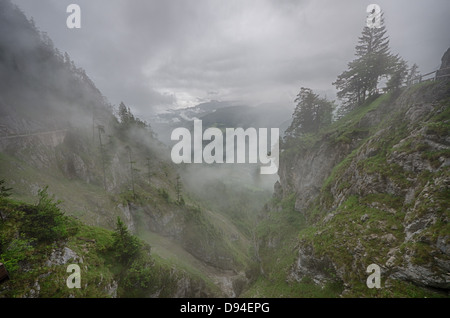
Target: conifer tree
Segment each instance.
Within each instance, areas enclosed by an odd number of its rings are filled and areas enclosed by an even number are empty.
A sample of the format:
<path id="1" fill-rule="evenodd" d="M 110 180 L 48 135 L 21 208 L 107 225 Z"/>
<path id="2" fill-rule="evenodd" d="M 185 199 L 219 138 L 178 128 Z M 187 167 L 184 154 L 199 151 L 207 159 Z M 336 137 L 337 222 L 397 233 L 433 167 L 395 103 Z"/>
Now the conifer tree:
<path id="1" fill-rule="evenodd" d="M 121 102 L 119 106 L 119 110 L 118 113 L 120 121 L 123 126 L 125 126 L 129 123 L 130 119 L 129 109 L 127 108 L 123 102 Z"/>
<path id="2" fill-rule="evenodd" d="M 333 103 L 323 98 L 316 94 L 309 88 L 302 87 L 295 100 L 297 104 L 293 114 L 293 119 L 291 125 L 286 131 L 286 137 L 296 137 L 305 133 L 314 133 L 319 131 L 319 129 L 331 123 L 332 119 L 332 114 L 334 106 Z"/>
<path id="3" fill-rule="evenodd" d="M 103 179 L 103 183 L 105 191 L 106 189 L 106 170 L 105 166 L 106 162 L 106 157 L 103 143 L 102 142 L 101 135 L 105 133 L 105 130 L 103 125 L 99 125 L 97 126 L 98 130 L 99 144 L 100 154 L 102 163 Z"/>
<path id="4" fill-rule="evenodd" d="M 130 170 L 131 182 L 131 187 L 134 199 L 135 198 L 136 198 L 135 188 L 134 183 L 134 171 L 133 164 L 135 163 L 132 159 L 132 154 L 131 147 L 127 145 L 125 148 L 127 150 L 129 157 Z"/>
<path id="5" fill-rule="evenodd" d="M 135 236 L 130 233 L 127 227 L 123 221 L 117 216 L 116 228 L 113 234 L 113 242 L 112 247 L 117 258 L 121 263 L 126 264 L 132 263 L 134 259 L 138 254 L 141 247 L 141 243 L 139 241 Z"/>
<path id="6" fill-rule="evenodd" d="M 400 69 L 397 67 L 402 64 L 397 56 L 390 54 L 389 42 L 385 25 L 383 14 L 381 14 L 379 27 L 373 27 L 365 26 L 359 39 L 355 51 L 356 59 L 348 64 L 348 69 L 339 75 L 337 79 L 333 84 L 338 90 L 337 97 L 344 101 L 344 107 L 349 110 L 364 103 L 368 97 L 378 92 L 377 86 L 381 78 L 385 77 L 387 78 Z M 402 72 L 396 72 L 397 76 L 402 74 Z M 397 78 L 393 83 L 400 81 Z"/>
<path id="7" fill-rule="evenodd" d="M 393 61 L 392 64 L 392 68 L 391 75 L 387 83 L 386 84 L 386 89 L 389 91 L 395 90 L 402 86 L 404 84 L 408 71 L 408 67 L 406 61 L 405 61 L 397 56 L 395 56 Z"/>
<path id="8" fill-rule="evenodd" d="M 181 178 L 180 180 L 180 176 L 178 173 L 176 180 L 176 185 L 177 203 L 180 205 L 184 205 L 184 198 L 183 198 L 181 193 L 182 189 Z"/>

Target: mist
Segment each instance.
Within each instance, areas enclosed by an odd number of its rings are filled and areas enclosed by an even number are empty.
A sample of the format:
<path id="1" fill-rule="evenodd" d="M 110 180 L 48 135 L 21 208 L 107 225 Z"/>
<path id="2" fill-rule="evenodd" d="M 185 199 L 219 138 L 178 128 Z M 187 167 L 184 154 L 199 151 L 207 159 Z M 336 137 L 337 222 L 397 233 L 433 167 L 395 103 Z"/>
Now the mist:
<path id="1" fill-rule="evenodd" d="M 445 206 L 445 169 L 448 165 L 447 115 L 448 87 L 443 79 L 450 60 L 450 48 L 442 60 L 441 76 L 417 84 L 409 75 L 410 66 L 417 64 L 421 74 L 439 69 L 442 55 L 450 43 L 449 1 L 377 1 L 384 13 L 390 53 L 368 58 L 359 60 L 350 86 L 337 91 L 333 83 L 355 57 L 355 47 L 366 23 L 367 0 L 247 0 L 149 0 L 77 0 L 81 10 L 81 28 L 70 29 L 66 24 L 68 0 L 0 0 L 0 231 L 0 261 L 9 266 L 18 279 L 11 288 L 0 288 L 0 296 L 24 297 L 58 292 L 70 298 L 75 294 L 58 285 L 67 260 L 57 261 L 68 249 L 94 271 L 82 278 L 88 282 L 75 296 L 152 297 L 254 297 L 379 295 L 365 289 L 365 265 L 376 262 L 390 269 L 382 272 L 407 284 L 445 291 L 447 260 L 435 265 L 435 255 L 444 255 L 445 227 L 438 221 Z M 58 230 L 65 235 L 37 243 L 27 227 L 49 206 L 55 211 L 57 205 L 39 206 L 40 201 L 52 202 L 40 189 L 48 189 L 67 217 Z M 191 135 L 183 155 L 174 160 L 172 149 L 182 140 L 170 136 Z M 429 270 L 410 261 L 415 254 L 425 259 L 429 250 Z M 392 295 L 408 295 L 405 286 L 391 283 Z M 241 134 L 228 143 L 226 131 L 251 131 L 251 136 Z M 261 168 L 276 163 L 277 174 L 261 174 Z M 446 271 L 435 275 L 432 270 L 440 266 Z M 413 231 L 423 226 L 425 235 Z M 369 66 L 381 69 L 369 74 Z M 203 140 L 205 130 L 214 131 Z M 367 87 L 359 84 L 367 78 Z"/>
<path id="2" fill-rule="evenodd" d="M 267 102 L 292 109 L 293 101 L 301 86 L 309 87 L 321 95 L 335 99 L 335 89 L 331 84 L 352 58 L 357 38 L 365 23 L 365 10 L 370 1 L 244 1 L 170 1 L 136 1 L 131 5 L 118 1 L 78 1 L 82 11 L 82 27 L 78 31 L 65 28 L 66 8 L 70 1 L 31 0 L 13 0 L 34 19 L 40 30 L 47 32 L 61 51 L 66 51 L 89 75 L 107 98 L 116 106 L 123 100 L 140 117 L 148 121 L 153 114 L 169 108 L 186 108 L 209 100 L 238 101 L 253 106 Z M 391 42 L 392 51 L 401 55 L 411 64 L 416 63 L 424 73 L 436 69 L 440 58 L 450 39 L 444 30 L 450 29 L 446 13 L 450 10 L 448 1 L 438 0 L 428 1 L 399 1 L 377 1 L 385 13 L 386 23 Z"/>

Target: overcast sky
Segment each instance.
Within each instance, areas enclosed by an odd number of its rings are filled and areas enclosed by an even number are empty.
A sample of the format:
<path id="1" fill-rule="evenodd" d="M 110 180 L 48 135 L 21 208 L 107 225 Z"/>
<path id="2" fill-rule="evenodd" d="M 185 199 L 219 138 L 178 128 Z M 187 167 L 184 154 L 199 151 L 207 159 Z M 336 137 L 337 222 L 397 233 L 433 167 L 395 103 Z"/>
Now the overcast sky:
<path id="1" fill-rule="evenodd" d="M 153 111 L 191 106 L 208 100 L 237 101 L 252 105 L 263 103 L 275 103 L 281 107 L 294 107 L 293 99 L 303 85 L 324 96 L 334 100 L 335 89 L 332 83 L 354 57 L 354 48 L 365 24 L 367 4 L 374 3 L 379 4 L 384 12 L 392 53 L 397 53 L 410 63 L 417 63 L 422 74 L 437 69 L 443 54 L 450 45 L 450 0 L 444 0 L 197 0 L 12 0 L 29 17 L 33 17 L 38 28 L 47 33 L 60 51 L 69 53 L 76 65 L 83 68 L 110 102 L 116 106 L 123 101 L 145 120 Z M 81 6 L 81 29 L 68 29 L 66 8 L 71 2 Z"/>

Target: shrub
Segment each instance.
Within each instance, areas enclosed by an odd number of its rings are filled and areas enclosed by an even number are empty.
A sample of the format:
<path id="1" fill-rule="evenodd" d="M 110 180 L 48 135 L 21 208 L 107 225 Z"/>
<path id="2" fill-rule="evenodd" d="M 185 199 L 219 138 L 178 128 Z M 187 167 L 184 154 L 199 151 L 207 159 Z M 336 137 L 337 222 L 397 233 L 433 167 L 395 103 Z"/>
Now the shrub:
<path id="1" fill-rule="evenodd" d="M 25 260 L 28 254 L 33 251 L 33 243 L 34 239 L 27 239 L 22 236 L 11 241 L 5 249 L 0 256 L 0 262 L 4 263 L 10 273 L 15 272 L 19 267 L 19 262 Z"/>
<path id="2" fill-rule="evenodd" d="M 23 206 L 21 210 L 26 214 L 21 228 L 23 232 L 29 235 L 30 237 L 35 238 L 39 241 L 52 241 L 62 239 L 68 237 L 67 226 L 67 219 L 59 207 L 60 201 L 55 201 L 53 197 L 50 197 L 47 191 L 48 186 L 38 191 L 39 201 L 35 206 Z"/>
<path id="3" fill-rule="evenodd" d="M 9 197 L 11 195 L 10 190 L 11 192 L 12 188 L 8 188 L 3 185 L 5 182 L 5 180 L 3 179 L 1 180 L 0 181 L 0 199 L 3 198 Z"/>
<path id="4" fill-rule="evenodd" d="M 170 200 L 168 192 L 164 189 L 160 188 L 162 189 L 158 189 L 158 191 L 159 195 L 163 198 L 168 202 L 169 202 L 169 198 Z"/>
<path id="5" fill-rule="evenodd" d="M 127 227 L 122 220 L 118 216 L 115 231 L 113 235 L 114 242 L 113 240 L 112 248 L 116 257 L 120 263 L 125 264 L 132 263 L 140 251 L 141 245 L 140 241 L 128 231 Z"/>

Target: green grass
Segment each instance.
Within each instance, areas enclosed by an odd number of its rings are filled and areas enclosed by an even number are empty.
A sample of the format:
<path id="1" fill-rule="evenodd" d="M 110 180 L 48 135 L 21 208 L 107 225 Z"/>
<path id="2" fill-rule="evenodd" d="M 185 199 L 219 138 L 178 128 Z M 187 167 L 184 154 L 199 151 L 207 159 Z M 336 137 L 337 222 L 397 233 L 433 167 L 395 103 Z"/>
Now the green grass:
<path id="1" fill-rule="evenodd" d="M 292 194 L 280 201 L 273 200 L 270 206 L 272 207 L 265 219 L 258 225 L 257 234 L 260 242 L 259 255 L 263 272 L 259 276 L 243 294 L 242 297 L 290 297 L 294 298 L 301 297 L 337 297 L 343 289 L 339 283 L 331 282 L 322 287 L 317 285 L 312 281 L 306 277 L 299 282 L 295 281 L 287 281 L 286 278 L 291 268 L 298 256 L 299 241 L 297 237 L 299 232 L 308 229 L 305 217 L 294 209 L 296 195 Z"/>
<path id="2" fill-rule="evenodd" d="M 315 226 L 300 232 L 299 237 L 302 243 L 313 246 L 315 253 L 319 256 L 326 256 L 332 259 L 337 266 L 343 268 L 348 280 L 356 282 L 366 277 L 364 263 L 359 269 L 351 268 L 356 256 L 361 258 L 358 262 L 364 260 L 383 265 L 387 260 L 387 254 L 393 243 L 385 240 L 383 236 L 387 233 L 392 233 L 395 241 L 401 241 L 404 237 L 402 223 L 405 214 L 398 210 L 394 214 L 390 210 L 399 206 L 399 200 L 389 195 L 376 194 L 363 197 L 351 196 L 334 212 L 334 216 L 326 223 L 319 223 Z M 362 250 L 357 253 L 353 250 L 357 247 Z M 398 229 L 393 232 L 393 227 Z"/>
<path id="3" fill-rule="evenodd" d="M 343 288 L 341 284 L 337 282 L 332 282 L 328 283 L 323 287 L 319 286 L 313 282 L 311 278 L 305 277 L 299 282 L 287 282 L 281 279 L 268 279 L 261 277 L 241 296 L 245 297 L 278 298 L 337 298 L 341 292 Z"/>
<path id="4" fill-rule="evenodd" d="M 52 297 L 56 298 L 73 296 L 78 297 L 110 297 L 105 291 L 106 284 L 111 284 L 114 279 L 114 274 L 110 269 L 110 261 L 108 257 L 107 247 L 111 241 L 111 232 L 104 229 L 87 226 L 72 218 L 67 218 L 64 224 L 57 225 L 67 229 L 68 237 L 64 239 L 48 240 L 38 240 L 32 234 L 21 231 L 29 216 L 22 212 L 30 206 L 28 204 L 3 198 L 0 202 L 0 207 L 4 215 L 4 220 L 0 221 L 1 243 L 0 258 L 7 266 L 11 279 L 5 283 L 6 289 L 1 296 L 8 297 L 16 297 L 29 296 L 30 289 L 35 289 L 39 286 L 39 297 Z M 50 266 L 46 264 L 52 252 L 56 249 L 62 248 L 66 246 L 70 248 L 84 260 L 80 265 L 83 289 L 69 289 L 66 285 L 67 274 L 66 269 L 68 264 Z M 79 240 L 78 237 L 93 238 L 97 243 L 89 243 Z M 14 238 L 20 233 L 20 242 L 27 244 L 26 249 Z M 44 226 L 35 222 L 35 227 Z M 16 266 L 9 266 L 16 261 Z M 12 246 L 17 246 L 13 250 Z"/>
<path id="5" fill-rule="evenodd" d="M 339 296 L 343 289 L 342 282 L 335 282 L 322 290 L 306 277 L 299 283 L 285 280 L 298 256 L 298 248 L 311 246 L 315 256 L 330 259 L 340 272 L 347 286 L 345 297 L 439 297 L 443 295 L 403 281 L 382 281 L 382 289 L 368 289 L 366 285 L 366 269 L 369 264 L 386 264 L 389 252 L 396 248 L 401 248 L 395 255 L 395 266 L 402 266 L 404 252 L 410 254 L 415 265 L 436 266 L 433 256 L 440 252 L 430 247 L 448 234 L 450 229 L 447 223 L 450 193 L 444 183 L 450 169 L 446 167 L 434 173 L 425 170 L 418 174 L 405 170 L 398 164 L 388 161 L 396 152 L 405 155 L 417 152 L 435 168 L 440 167 L 443 159 L 450 157 L 447 150 L 431 151 L 429 146 L 421 136 L 410 137 L 411 131 L 426 128 L 426 133 L 441 138 L 449 134 L 449 100 L 442 101 L 436 110 L 412 124 L 404 122 L 406 107 L 394 107 L 397 96 L 386 94 L 356 109 L 315 135 L 306 135 L 287 142 L 281 158 L 293 166 L 296 156 L 304 152 L 313 152 L 324 144 L 342 146 L 350 151 L 332 170 L 322 185 L 320 194 L 301 214 L 293 210 L 295 195 L 287 196 L 280 202 L 273 202 L 266 218 L 260 225 L 258 235 L 263 243 L 259 251 L 264 272 L 247 292 L 247 296 L 292 297 Z M 373 181 L 392 185 L 397 190 L 384 192 L 366 191 L 367 195 L 357 194 L 347 195 L 342 203 L 330 211 L 335 194 L 341 194 L 352 186 L 352 173 L 348 171 L 352 164 L 360 174 L 369 175 Z M 421 232 L 419 242 L 405 244 L 405 224 L 430 212 L 437 213 L 438 221 Z M 408 89 L 402 98 L 414 96 L 411 102 L 435 86 L 431 83 L 425 83 Z M 418 189 L 413 198 L 413 203 L 406 204 L 404 194 L 401 189 Z M 367 127 L 367 116 L 376 111 L 379 119 Z M 362 159 L 360 154 L 370 148 L 370 155 Z M 427 192 L 421 192 L 427 184 Z M 277 272 L 273 271 L 273 267 L 279 268 Z M 332 272 L 330 278 L 333 283 Z"/>
<path id="6" fill-rule="evenodd" d="M 10 275 L 10 280 L 2 284 L 0 295 L 7 298 L 30 297 L 33 289 L 42 298 L 56 298 L 77 297 L 90 298 L 127 297 L 148 297 L 156 293 L 160 297 L 172 297 L 178 288 L 178 281 L 188 279 L 194 290 L 201 290 L 206 295 L 220 295 L 218 288 L 211 283 L 203 279 L 199 273 L 189 272 L 172 262 L 150 254 L 149 246 L 143 242 L 139 244 L 141 248 L 135 258 L 127 260 L 128 264 L 122 263 L 117 259 L 117 253 L 112 249 L 114 241 L 113 231 L 107 229 L 88 225 L 68 216 L 63 223 L 55 226 L 64 227 L 69 236 L 47 240 L 35 238 L 33 232 L 23 232 L 22 229 L 30 216 L 24 212 L 31 207 L 29 204 L 10 199 L 1 198 L 0 203 L 3 218 L 0 222 L 0 260 L 6 265 Z M 46 263 L 53 251 L 68 247 L 77 254 L 81 261 L 70 260 L 65 264 L 58 265 Z M 66 270 L 68 265 L 75 262 L 80 266 L 81 280 L 81 288 L 69 289 L 66 285 L 66 280 L 69 275 Z M 115 285 L 117 289 L 113 295 L 112 289 Z M 37 230 L 42 225 L 36 223 Z"/>

